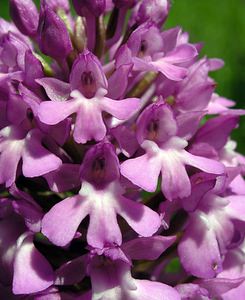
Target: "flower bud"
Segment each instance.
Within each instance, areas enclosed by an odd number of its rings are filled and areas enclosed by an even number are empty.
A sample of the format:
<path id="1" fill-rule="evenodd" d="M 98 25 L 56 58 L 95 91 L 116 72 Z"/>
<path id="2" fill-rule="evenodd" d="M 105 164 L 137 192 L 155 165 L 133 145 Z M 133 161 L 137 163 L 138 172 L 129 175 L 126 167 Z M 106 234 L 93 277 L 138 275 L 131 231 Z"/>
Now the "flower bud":
<path id="1" fill-rule="evenodd" d="M 113 4 L 114 3 L 116 7 L 121 8 L 129 8 L 133 7 L 136 3 L 136 1 L 134 0 L 113 0 Z"/>
<path id="2" fill-rule="evenodd" d="M 22 33 L 25 35 L 32 37 L 36 35 L 38 26 L 38 12 L 36 7 L 32 0 L 10 0 L 10 15 L 16 26 L 20 31 Z"/>
<path id="3" fill-rule="evenodd" d="M 70 38 L 66 27 L 64 23 L 50 7 L 45 5 L 41 10 L 38 28 L 39 42 L 39 46 L 42 52 L 46 55 L 50 56 L 55 59 L 61 59 L 66 57 L 72 50 L 72 46 Z"/>
<path id="4" fill-rule="evenodd" d="M 82 16 L 86 16 L 87 12 L 89 12 L 95 16 L 97 17 L 102 14 L 103 14 L 106 8 L 106 1 L 104 0 L 73 0 L 73 4 L 76 11 L 78 15 Z"/>
<path id="5" fill-rule="evenodd" d="M 167 17 L 169 12 L 170 4 L 169 5 L 169 0 L 143 0 L 142 2 L 137 5 L 132 17 L 133 21 L 139 24 L 141 24 L 149 20 L 155 23 L 156 25 L 161 26 Z"/>

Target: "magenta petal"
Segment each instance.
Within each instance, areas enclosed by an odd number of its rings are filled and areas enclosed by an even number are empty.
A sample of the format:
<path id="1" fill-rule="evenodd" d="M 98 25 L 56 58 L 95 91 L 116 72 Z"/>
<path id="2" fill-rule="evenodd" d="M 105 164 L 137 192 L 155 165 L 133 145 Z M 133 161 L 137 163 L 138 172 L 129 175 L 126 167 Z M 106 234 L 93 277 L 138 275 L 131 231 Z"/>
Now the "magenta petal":
<path id="1" fill-rule="evenodd" d="M 23 153 L 22 157 L 23 161 L 23 166 L 22 168 L 24 176 L 29 177 L 35 177 L 43 175 L 48 173 L 59 168 L 62 164 L 62 160 L 44 148 L 41 143 L 41 137 L 40 133 L 36 128 L 28 133 L 26 140 L 26 146 Z"/>
<path id="2" fill-rule="evenodd" d="M 230 291 L 231 290 L 236 288 L 242 284 L 244 282 L 245 278 L 245 277 L 241 277 L 241 278 L 232 279 L 224 278 L 218 278 L 201 280 L 197 280 L 197 284 L 198 283 L 200 287 L 204 288 L 209 291 L 209 295 L 213 300 L 213 298 L 218 297 L 223 294 Z M 221 297 L 223 298 L 221 299 L 227 299 L 225 298 Z"/>
<path id="3" fill-rule="evenodd" d="M 154 66 L 155 66 L 157 70 L 167 77 L 169 79 L 175 81 L 180 81 L 184 79 L 187 75 L 187 69 L 182 67 L 176 66 L 172 64 L 165 62 L 165 58 L 163 58 L 159 60 L 155 62 L 154 61 Z"/>
<path id="4" fill-rule="evenodd" d="M 176 157 L 177 158 L 168 157 L 167 154 L 162 165 L 162 170 L 161 168 L 162 177 L 162 181 L 161 185 L 162 191 L 167 199 L 171 201 L 176 198 L 181 197 L 179 198 L 187 197 L 190 195 L 191 191 L 191 187 L 190 180 L 187 173 L 184 164 Z"/>
<path id="5" fill-rule="evenodd" d="M 80 184 L 79 172 L 80 166 L 75 164 L 62 164 L 59 169 L 56 170 L 45 175 L 44 176 L 47 181 L 49 186 L 52 191 L 57 192 L 64 192 L 79 186 Z"/>
<path id="6" fill-rule="evenodd" d="M 205 172 L 213 174 L 223 174 L 225 170 L 223 164 L 217 161 L 203 157 L 199 156 L 191 155 L 193 154 L 186 152 L 188 151 L 184 151 L 184 153 L 183 158 L 185 159 L 185 163 L 188 165 L 190 165 L 199 169 Z"/>
<path id="7" fill-rule="evenodd" d="M 23 217 L 26 226 L 30 231 L 35 232 L 35 233 L 40 231 L 41 221 L 43 214 L 38 206 L 34 201 L 34 204 L 28 201 L 20 199 L 16 200 L 18 201 L 13 201 L 13 207 L 16 213 Z"/>
<path id="8" fill-rule="evenodd" d="M 154 260 L 158 258 L 165 250 L 175 242 L 176 238 L 175 236 L 155 236 L 151 237 L 146 237 L 148 238 L 143 237 L 137 238 L 123 244 L 122 247 L 123 252 L 132 259 L 135 260 Z"/>
<path id="9" fill-rule="evenodd" d="M 101 99 L 102 107 L 103 110 L 109 113 L 115 117 L 121 120 L 129 119 L 132 114 L 138 109 L 140 104 L 140 100 L 136 98 L 130 98 L 116 101 L 105 97 L 106 98 Z"/>
<path id="10" fill-rule="evenodd" d="M 46 93 L 51 100 L 56 101 L 63 101 L 68 99 L 70 92 L 70 84 L 67 83 L 59 80 L 55 78 L 42 78 L 40 79 L 36 79 L 36 82 L 42 86 L 44 88 Z"/>
<path id="11" fill-rule="evenodd" d="M 207 121 L 200 129 L 197 133 L 195 137 L 195 141 L 199 143 L 206 143 L 211 145 L 209 146 L 213 146 L 216 150 L 220 150 L 226 144 L 230 134 L 233 129 L 237 126 L 239 118 L 237 116 L 223 115 L 225 116 L 221 116 L 213 118 Z"/>
<path id="12" fill-rule="evenodd" d="M 88 207 L 86 204 L 85 200 L 80 197 L 82 196 L 75 196 L 73 197 L 67 198 L 54 206 L 51 209 L 44 217 L 42 221 L 42 233 L 53 243 L 58 246 L 66 246 L 73 238 L 81 221 L 85 218 L 88 213 Z"/>
<path id="13" fill-rule="evenodd" d="M 207 227 L 206 221 L 204 221 L 205 216 L 201 217 L 198 215 L 194 215 L 190 220 L 189 226 L 187 227 L 184 235 L 180 241 L 178 248 L 178 252 L 180 257 L 180 260 L 185 270 L 195 276 L 202 278 L 213 278 L 221 271 L 222 267 L 222 259 L 220 255 L 219 245 L 216 238 L 215 233 L 213 229 Z"/>
<path id="14" fill-rule="evenodd" d="M 176 103 L 177 106 L 179 110 L 191 112 L 189 111 L 199 111 L 207 108 L 207 107 L 209 103 L 213 92 L 215 88 L 215 85 L 211 82 L 212 83 L 208 82 L 207 83 L 203 83 L 196 86 L 195 85 L 190 88 L 186 89 L 185 89 L 177 96 Z"/>
<path id="15" fill-rule="evenodd" d="M 135 281 L 137 288 L 135 291 L 131 291 L 130 295 L 132 295 L 131 299 L 138 300 L 150 300 L 148 299 L 155 300 L 181 300 L 181 298 L 178 292 L 173 288 L 172 287 L 162 283 L 148 280 L 135 280 Z"/>
<path id="16" fill-rule="evenodd" d="M 86 255 L 84 255 L 66 263 L 59 268 L 55 271 L 56 278 L 55 281 L 55 285 L 72 285 L 76 283 L 78 283 L 85 277 L 86 273 L 87 263 L 86 259 L 87 259 Z"/>
<path id="17" fill-rule="evenodd" d="M 156 190 L 159 176 L 161 168 L 161 162 L 155 157 L 149 158 L 147 154 L 144 155 L 133 159 L 127 160 L 121 164 L 121 173 L 123 176 L 127 178 L 135 184 L 149 192 L 153 192 Z"/>
<path id="18" fill-rule="evenodd" d="M 189 283 L 186 283 L 182 284 L 178 284 L 175 288 L 179 293 L 181 295 L 181 299 L 184 300 L 189 300 L 193 299 L 198 300 L 210 300 L 210 298 L 208 296 L 208 292 L 206 289 L 202 288 L 197 284 Z"/>
<path id="19" fill-rule="evenodd" d="M 11 94 L 10 92 L 9 98 L 7 104 L 7 117 L 9 121 L 12 124 L 17 125 L 17 126 L 21 124 L 26 117 L 27 104 L 23 101 L 20 95 Z"/>
<path id="20" fill-rule="evenodd" d="M 117 69 L 116 70 L 109 79 L 108 82 L 108 92 L 107 96 L 110 98 L 115 99 L 120 99 L 124 94 L 128 86 L 128 82 L 130 71 L 131 73 L 132 65 L 130 64 L 126 65 L 123 65 L 121 66 Z"/>
<path id="21" fill-rule="evenodd" d="M 122 241 L 122 237 L 120 229 L 117 220 L 116 212 L 113 206 L 109 203 L 109 199 L 104 198 L 94 200 L 97 202 L 90 213 L 90 218 L 88 231 L 87 236 L 87 241 L 89 245 L 98 248 L 102 249 L 106 246 L 111 245 L 121 245 Z"/>
<path id="22" fill-rule="evenodd" d="M 116 139 L 123 154 L 128 157 L 132 156 L 136 151 L 138 149 L 139 145 L 136 138 L 134 131 L 129 127 L 131 126 L 126 126 L 123 124 L 121 125 L 120 125 L 111 129 L 110 132 Z"/>
<path id="23" fill-rule="evenodd" d="M 232 193 L 238 194 L 245 195 L 245 181 L 243 177 L 241 176 L 243 175 L 238 175 L 230 184 L 230 189 L 234 192 Z"/>
<path id="24" fill-rule="evenodd" d="M 40 98 L 33 92 L 29 89 L 25 87 L 21 82 L 18 87 L 19 92 L 22 97 L 23 101 L 27 104 L 29 108 L 31 108 L 32 111 L 35 116 L 37 115 L 38 109 L 41 102 L 41 98 Z"/>
<path id="25" fill-rule="evenodd" d="M 229 203 L 227 207 L 228 211 L 228 213 L 233 219 L 237 219 L 242 221 L 245 222 L 245 195 L 234 195 L 224 198 L 229 201 Z"/>
<path id="26" fill-rule="evenodd" d="M 224 66 L 224 61 L 221 59 L 215 58 L 210 59 L 208 60 L 209 64 L 209 70 L 212 71 L 218 70 Z"/>
<path id="27" fill-rule="evenodd" d="M 164 61 L 168 63 L 182 63 L 192 59 L 193 58 L 198 55 L 198 53 L 195 47 L 189 44 L 183 44 L 178 46 L 174 49 L 174 50 L 168 53 L 167 54 L 164 58 Z"/>
<path id="28" fill-rule="evenodd" d="M 43 290 L 47 288 L 53 284 L 53 271 L 47 260 L 44 257 L 35 247 L 32 240 L 32 236 L 28 236 L 30 237 L 25 238 L 23 242 L 18 246 L 16 253 L 14 264 L 13 290 L 13 294 L 28 294 L 38 292 Z"/>
<path id="29" fill-rule="evenodd" d="M 48 101 L 42 102 L 39 109 L 38 114 L 39 117 L 42 122 L 49 125 L 53 125 L 57 124 L 65 119 L 72 114 L 77 110 L 78 106 L 77 102 L 74 100 L 71 100 L 62 102 L 54 101 Z"/>
<path id="30" fill-rule="evenodd" d="M 208 174 L 204 173 L 197 173 L 191 177 L 192 188 L 190 196 L 186 198 L 181 199 L 182 205 L 185 210 L 191 212 L 195 211 L 198 205 L 201 200 L 206 194 L 208 192 L 212 189 L 213 189 L 216 183 L 216 177 L 213 175 Z"/>
<path id="31" fill-rule="evenodd" d="M 51 137 L 58 145 L 63 146 L 64 144 L 68 139 L 70 135 L 72 119 L 71 118 L 67 118 L 56 125 L 49 125 L 39 122 L 39 127 L 41 130 L 42 131 Z"/>
<path id="32" fill-rule="evenodd" d="M 88 141 L 95 139 L 96 141 L 100 141 L 105 137 L 106 133 L 106 127 L 103 120 L 101 111 L 97 107 L 89 106 L 83 105 L 85 106 L 81 106 L 77 114 L 74 132 L 74 138 L 77 143 L 85 143 Z"/>
<path id="33" fill-rule="evenodd" d="M 205 114 L 205 112 L 201 111 L 189 111 L 191 112 L 182 113 L 179 115 L 178 115 L 176 119 L 178 127 L 178 136 L 184 138 L 185 140 L 189 140 L 194 134 L 197 131 L 200 124 L 201 119 Z"/>
<path id="34" fill-rule="evenodd" d="M 135 231 L 140 235 L 146 237 L 151 236 L 158 230 L 161 225 L 161 221 L 160 217 L 156 212 L 149 208 L 147 206 L 121 196 L 120 201 L 120 207 L 119 207 L 117 212 L 124 218 L 129 225 Z"/>
<path id="35" fill-rule="evenodd" d="M 23 146 L 16 144 L 18 143 L 11 143 L 11 141 L 8 145 L 6 141 L 6 149 L 3 149 L 1 144 L 0 152 L 1 151 L 2 151 L 0 155 L 0 183 L 6 183 L 7 187 L 11 186 L 14 182 L 16 177 L 16 173 L 19 161 L 21 157 L 22 147 Z"/>
<path id="36" fill-rule="evenodd" d="M 4 205 L 0 207 L 1 211 L 1 218 L 3 214 L 9 212 L 9 216 L 4 215 L 5 219 L 1 219 L 0 226 L 0 241 L 1 239 L 0 248 L 0 267 L 1 271 L 0 276 L 0 283 L 5 285 L 9 285 L 12 281 L 13 273 L 13 263 L 16 251 L 16 246 L 17 248 L 16 242 L 18 238 L 26 229 L 24 223 L 21 218 L 13 214 L 13 210 L 11 206 L 5 206 L 11 204 L 10 200 L 9 203 L 0 203 Z"/>

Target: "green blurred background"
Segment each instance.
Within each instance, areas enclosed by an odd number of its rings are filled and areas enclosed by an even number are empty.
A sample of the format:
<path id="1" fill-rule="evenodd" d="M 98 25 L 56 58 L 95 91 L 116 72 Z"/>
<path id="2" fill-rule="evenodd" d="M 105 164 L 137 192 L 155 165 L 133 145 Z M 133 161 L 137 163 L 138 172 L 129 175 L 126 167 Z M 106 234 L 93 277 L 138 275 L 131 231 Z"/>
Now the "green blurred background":
<path id="1" fill-rule="evenodd" d="M 234 99 L 237 103 L 237 107 L 245 108 L 245 0 L 172 0 L 172 8 L 166 26 L 167 28 L 179 25 L 186 31 L 190 33 L 191 42 L 204 42 L 204 47 L 201 54 L 211 57 L 217 57 L 222 58 L 225 62 L 225 67 L 212 75 L 218 83 L 217 90 L 219 94 L 231 99 Z M 234 132 L 233 136 L 238 142 L 238 150 L 245 154 L 245 116 L 240 122 L 240 128 Z M 0 0 L 0 15 L 7 19 L 9 18 L 8 11 L 8 0 Z"/>

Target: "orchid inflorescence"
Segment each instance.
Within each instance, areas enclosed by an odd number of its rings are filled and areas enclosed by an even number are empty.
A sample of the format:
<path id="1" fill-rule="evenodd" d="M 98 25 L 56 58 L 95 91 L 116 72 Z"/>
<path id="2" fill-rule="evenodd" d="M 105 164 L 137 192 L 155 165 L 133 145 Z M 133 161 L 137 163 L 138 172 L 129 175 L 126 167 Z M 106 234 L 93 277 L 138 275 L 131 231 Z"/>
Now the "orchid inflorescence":
<path id="1" fill-rule="evenodd" d="M 245 207 L 244 156 L 235 151 L 236 144 L 230 137 L 231 132 L 238 127 L 239 116 L 244 114 L 244 110 L 233 108 L 235 103 L 215 93 L 216 83 L 208 74 L 223 67 L 223 60 L 198 57 L 203 44 L 191 44 L 187 33 L 180 28 L 162 29 L 169 12 L 170 4 L 169 0 L 72 0 L 76 15 L 72 13 L 68 0 L 41 0 L 39 12 L 32 0 L 10 0 L 10 13 L 13 23 L 0 19 L 0 228 L 0 299 L 4 299 L 151 300 L 208 299 L 243 300 L 245 293 L 245 261 L 244 257 Z"/>

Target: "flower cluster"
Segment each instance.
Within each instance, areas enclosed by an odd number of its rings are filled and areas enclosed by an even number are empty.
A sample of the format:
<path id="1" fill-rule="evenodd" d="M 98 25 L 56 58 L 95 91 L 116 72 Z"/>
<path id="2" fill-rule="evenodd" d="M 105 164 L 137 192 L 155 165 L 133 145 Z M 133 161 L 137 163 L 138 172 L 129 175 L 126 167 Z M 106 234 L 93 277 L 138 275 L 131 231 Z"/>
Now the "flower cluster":
<path id="1" fill-rule="evenodd" d="M 14 24 L 0 18 L 0 276 L 0 298 L 5 299 L 149 300 L 211 299 L 242 300 L 245 294 L 245 250 L 244 245 L 245 223 L 245 158 L 235 151 L 235 142 L 230 139 L 231 132 L 238 126 L 239 116 L 245 114 L 244 110 L 232 108 L 236 103 L 215 93 L 216 83 L 208 74 L 223 67 L 222 60 L 197 57 L 203 45 L 190 43 L 188 34 L 179 27 L 161 30 L 170 10 L 169 0 L 72 0 L 77 16 L 72 15 L 68 0 L 41 0 L 40 12 L 31 0 L 10 0 L 10 14 Z"/>

